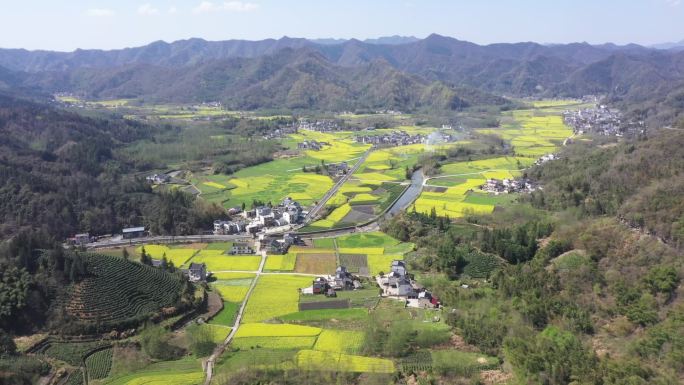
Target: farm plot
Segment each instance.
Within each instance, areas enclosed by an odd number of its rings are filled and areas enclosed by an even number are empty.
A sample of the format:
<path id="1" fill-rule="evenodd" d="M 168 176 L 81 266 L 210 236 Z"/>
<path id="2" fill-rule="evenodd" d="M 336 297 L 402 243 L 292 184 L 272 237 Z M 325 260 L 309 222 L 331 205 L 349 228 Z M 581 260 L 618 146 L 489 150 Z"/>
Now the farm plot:
<path id="1" fill-rule="evenodd" d="M 98 351 L 92 354 L 86 358 L 85 363 L 87 370 L 89 380 L 96 380 L 106 378 L 109 374 L 112 364 L 112 355 L 113 351 L 111 347 L 103 350 Z"/>
<path id="2" fill-rule="evenodd" d="M 227 326 L 234 326 L 236 317 L 239 310 L 240 304 L 232 302 L 223 302 L 223 309 L 208 322 L 211 324 Z"/>
<path id="3" fill-rule="evenodd" d="M 381 248 L 398 245 L 401 242 L 382 232 L 371 232 L 367 233 L 359 233 L 342 236 L 337 238 L 337 243 L 339 248 L 352 248 L 375 247 Z"/>
<path id="4" fill-rule="evenodd" d="M 231 347 L 245 350 L 248 349 L 283 349 L 287 350 L 296 349 L 312 349 L 317 339 L 315 336 L 296 336 L 294 337 L 245 337 L 235 338 L 231 343 Z"/>
<path id="5" fill-rule="evenodd" d="M 339 353 L 354 354 L 358 353 L 363 345 L 364 333 L 357 331 L 339 330 L 325 329 L 318 338 L 314 347 L 314 350 Z"/>
<path id="6" fill-rule="evenodd" d="M 368 275 L 368 266 L 367 255 L 363 254 L 341 254 L 339 257 L 340 265 L 347 267 L 348 271 L 352 273 L 358 273 L 364 275 Z"/>
<path id="7" fill-rule="evenodd" d="M 385 273 L 389 272 L 391 263 L 394 260 L 403 260 L 403 255 L 397 255 L 375 254 L 367 254 L 369 274 L 374 277 L 382 272 Z"/>
<path id="8" fill-rule="evenodd" d="M 79 343 L 73 342 L 50 342 L 41 349 L 38 353 L 39 353 L 52 358 L 63 361 L 73 366 L 80 366 L 82 358 L 89 352 L 107 344 L 98 340 L 93 342 L 83 342 Z"/>
<path id="9" fill-rule="evenodd" d="M 243 271 L 256 271 L 258 268 L 261 260 L 261 256 L 239 256 L 225 255 L 221 250 L 201 250 L 192 258 L 191 262 L 196 263 L 205 263 L 208 271 L 228 271 L 232 270 Z"/>
<path id="10" fill-rule="evenodd" d="M 114 323 L 133 318 L 143 317 L 157 311 L 162 307 L 176 306 L 182 284 L 181 279 L 177 276 L 152 267 L 136 263 L 128 263 L 120 258 L 95 254 L 84 254 L 89 275 L 74 287 L 71 297 L 66 305 L 67 312 L 80 320 L 92 322 L 98 321 L 106 325 L 110 322 Z"/>
<path id="11" fill-rule="evenodd" d="M 267 271 L 291 271 L 295 269 L 295 263 L 297 258 L 296 254 L 289 253 L 284 255 L 268 255 L 264 268 Z"/>
<path id="12" fill-rule="evenodd" d="M 170 262 L 174 264 L 174 266 L 179 267 L 183 265 L 198 252 L 198 249 L 188 248 L 170 248 L 164 245 L 147 245 L 136 248 L 136 254 L 141 255 L 143 248 L 147 254 L 154 259 L 160 260 L 165 257 Z"/>
<path id="13" fill-rule="evenodd" d="M 238 303 L 243 301 L 251 283 L 252 279 L 250 278 L 242 278 L 244 279 L 225 280 L 221 280 L 211 283 L 211 287 L 217 291 L 218 291 L 221 297 L 225 301 L 234 302 Z"/>
<path id="14" fill-rule="evenodd" d="M 391 360 L 371 357 L 367 357 L 330 352 L 311 350 L 302 350 L 297 353 L 296 360 L 297 365 L 300 369 L 309 370 L 335 371 L 344 372 L 371 373 L 394 373 L 394 365 Z"/>
<path id="15" fill-rule="evenodd" d="M 311 285 L 311 277 L 307 276 L 303 276 L 279 274 L 280 275 L 263 275 L 259 277 L 257 284 L 247 304 L 244 316 L 244 322 L 258 322 L 268 320 L 286 314 L 297 312 L 298 310 L 299 289 Z"/>
<path id="16" fill-rule="evenodd" d="M 364 320 L 368 317 L 368 313 L 367 309 L 359 308 L 348 308 L 346 309 L 324 309 L 300 311 L 282 316 L 278 317 L 279 320 L 286 322 L 314 322 L 335 320 L 337 321 L 346 320 L 344 321 Z"/>
<path id="17" fill-rule="evenodd" d="M 333 274 L 337 266 L 336 258 L 335 254 L 329 253 L 302 253 L 297 255 L 295 267 L 295 272 L 299 273 L 318 274 Z"/>
<path id="18" fill-rule="evenodd" d="M 322 331 L 320 328 L 307 326 L 287 324 L 276 324 L 254 323 L 246 323 L 241 326 L 235 336 L 236 338 L 249 337 L 314 337 L 319 335 Z"/>

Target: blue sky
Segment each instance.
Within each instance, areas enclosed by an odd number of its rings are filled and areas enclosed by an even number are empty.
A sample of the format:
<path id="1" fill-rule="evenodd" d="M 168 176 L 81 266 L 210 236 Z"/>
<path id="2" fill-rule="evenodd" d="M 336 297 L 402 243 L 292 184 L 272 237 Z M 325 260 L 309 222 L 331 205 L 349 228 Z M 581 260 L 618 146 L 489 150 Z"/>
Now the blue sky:
<path id="1" fill-rule="evenodd" d="M 283 36 L 317 38 L 363 38 L 394 35 L 425 37 L 432 32 L 478 43 L 533 41 L 544 43 L 582 42 L 599 43 L 605 42 L 650 44 L 684 39 L 684 0 L 395 0 L 290 0 L 286 1 L 266 0 L 71 0 L 65 1 L 43 0 L 4 0 L 0 17 L 0 47 L 60 50 L 83 48 L 109 49 L 143 45 L 156 40 L 171 41 L 193 37 L 200 37 L 209 40 L 278 38 Z"/>

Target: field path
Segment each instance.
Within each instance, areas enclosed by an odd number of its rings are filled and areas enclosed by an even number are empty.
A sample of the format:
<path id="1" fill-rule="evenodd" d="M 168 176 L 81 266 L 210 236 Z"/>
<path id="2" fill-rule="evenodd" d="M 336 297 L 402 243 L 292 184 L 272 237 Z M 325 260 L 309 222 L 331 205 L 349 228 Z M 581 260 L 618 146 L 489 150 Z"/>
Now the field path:
<path id="1" fill-rule="evenodd" d="M 256 276 L 252 281 L 243 301 L 240 307 L 231 331 L 222 344 L 218 346 L 207 360 L 205 364 L 205 369 L 206 375 L 204 385 L 210 385 L 213 375 L 213 369 L 216 359 L 223 353 L 234 337 L 238 330 L 248 301 L 255 287 L 260 276 L 263 272 L 267 256 L 266 251 L 262 251 L 260 256 L 262 256 L 258 270 L 254 272 Z"/>

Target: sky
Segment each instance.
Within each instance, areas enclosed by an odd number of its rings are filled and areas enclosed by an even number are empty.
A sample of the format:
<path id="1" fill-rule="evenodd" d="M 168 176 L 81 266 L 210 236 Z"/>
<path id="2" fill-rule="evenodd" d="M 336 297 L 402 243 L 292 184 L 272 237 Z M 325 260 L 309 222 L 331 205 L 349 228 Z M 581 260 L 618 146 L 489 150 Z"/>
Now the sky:
<path id="1" fill-rule="evenodd" d="M 684 40 L 684 0 L 364 0 L 116 0 L 64 0 L 0 0 L 0 47 L 70 51 L 77 49 L 112 49 L 144 45 L 157 40 L 172 41 L 196 37 L 212 40 L 279 38 L 283 36 L 311 38 L 371 38 L 394 35 L 424 37 L 434 33 L 481 44 L 528 41 L 548 43 L 588 42 L 594 44 L 609 42 L 620 44 L 635 43 L 644 45 Z"/>

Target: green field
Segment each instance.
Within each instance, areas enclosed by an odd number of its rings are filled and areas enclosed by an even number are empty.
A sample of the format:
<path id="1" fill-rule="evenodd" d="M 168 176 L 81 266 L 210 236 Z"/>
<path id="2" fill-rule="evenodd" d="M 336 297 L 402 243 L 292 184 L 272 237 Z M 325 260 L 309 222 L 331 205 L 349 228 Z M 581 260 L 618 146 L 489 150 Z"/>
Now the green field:
<path id="1" fill-rule="evenodd" d="M 251 283 L 252 279 L 248 278 L 244 278 L 242 279 L 222 280 L 218 280 L 210 284 L 212 288 L 218 292 L 223 300 L 226 301 L 239 303 L 243 301 Z"/>
<path id="2" fill-rule="evenodd" d="M 298 302 L 299 296 L 298 289 L 310 286 L 312 281 L 312 277 L 293 275 L 286 275 L 263 275 L 259 277 L 255 288 L 247 303 L 245 313 L 243 318 L 244 322 L 259 322 L 267 320 L 283 315 L 293 313 L 298 311 Z"/>
<path id="3" fill-rule="evenodd" d="M 191 260 L 192 263 L 205 263 L 208 271 L 228 271 L 232 270 L 243 271 L 255 271 L 258 269 L 261 260 L 261 256 L 235 256 L 223 254 L 223 252 L 219 250 L 201 250 Z"/>
<path id="4" fill-rule="evenodd" d="M 235 323 L 235 321 L 240 305 L 239 303 L 229 302 L 224 302 L 222 310 L 209 321 L 210 324 L 222 325 L 225 326 L 233 326 Z"/>
<path id="5" fill-rule="evenodd" d="M 334 184 L 330 177 L 309 172 L 302 172 L 304 167 L 312 169 L 323 162 L 329 163 L 358 158 L 369 146 L 355 143 L 350 138 L 350 133 L 323 133 L 303 130 L 293 136 L 287 141 L 298 142 L 305 140 L 315 140 L 331 144 L 318 151 L 305 150 L 300 156 L 280 159 L 240 170 L 232 175 L 212 175 L 196 174 L 191 179 L 192 184 L 199 189 L 203 199 L 221 204 L 225 207 L 232 207 L 239 206 L 244 203 L 249 207 L 255 201 L 278 203 L 288 196 L 305 206 L 313 203 L 322 197 Z"/>
<path id="6" fill-rule="evenodd" d="M 171 248 L 165 245 L 156 245 L 150 244 L 136 248 L 135 252 L 140 255 L 143 248 L 148 255 L 153 258 L 158 260 L 164 257 L 170 262 L 174 264 L 174 266 L 179 267 L 183 266 L 190 258 L 198 252 L 198 249 L 188 248 Z"/>
<path id="7" fill-rule="evenodd" d="M 367 357 L 330 352 L 311 350 L 302 350 L 297 353 L 296 362 L 299 369 L 310 370 L 349 372 L 382 373 L 394 373 L 394 365 L 391 360 L 371 357 Z"/>

